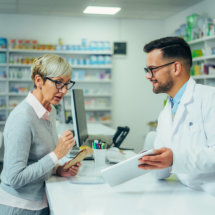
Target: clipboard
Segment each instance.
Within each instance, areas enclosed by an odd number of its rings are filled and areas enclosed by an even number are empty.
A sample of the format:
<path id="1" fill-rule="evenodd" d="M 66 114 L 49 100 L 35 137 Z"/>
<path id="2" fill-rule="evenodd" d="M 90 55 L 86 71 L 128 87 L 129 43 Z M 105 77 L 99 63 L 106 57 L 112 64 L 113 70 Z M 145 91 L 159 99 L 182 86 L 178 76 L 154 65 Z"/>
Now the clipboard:
<path id="1" fill-rule="evenodd" d="M 101 170 L 101 173 L 105 181 L 106 182 L 111 186 L 115 186 L 125 182 L 134 178 L 142 175 L 147 173 L 151 171 L 152 170 L 145 170 L 138 168 L 138 164 L 139 164 L 138 160 L 145 155 L 150 155 L 154 154 L 154 153 L 153 149 L 150 149 L 150 150 L 140 153 L 130 158 L 119 163 Z"/>

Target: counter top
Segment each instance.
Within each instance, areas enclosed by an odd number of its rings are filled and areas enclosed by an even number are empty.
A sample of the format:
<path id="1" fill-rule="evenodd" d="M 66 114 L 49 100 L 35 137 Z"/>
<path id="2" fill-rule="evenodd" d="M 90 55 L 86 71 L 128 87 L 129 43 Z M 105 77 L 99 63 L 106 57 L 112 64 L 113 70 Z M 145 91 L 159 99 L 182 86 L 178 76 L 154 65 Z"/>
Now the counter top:
<path id="1" fill-rule="evenodd" d="M 213 214 L 215 210 L 215 197 L 201 191 L 195 191 L 183 185 L 177 180 L 156 180 L 151 173 L 149 173 L 122 184 L 115 187 L 111 187 L 106 184 L 97 184 L 77 183 L 71 178 L 51 177 L 46 183 L 47 194 L 52 215 L 123 215 L 144 215 L 142 214 L 151 215 L 159 215 L 163 214 L 168 215 L 183 215 L 194 215 Z M 85 171 L 80 170 L 79 176 L 83 176 L 83 171 L 88 178 L 91 171 L 87 171 L 86 165 L 93 167 L 93 163 L 83 164 L 83 170 Z"/>

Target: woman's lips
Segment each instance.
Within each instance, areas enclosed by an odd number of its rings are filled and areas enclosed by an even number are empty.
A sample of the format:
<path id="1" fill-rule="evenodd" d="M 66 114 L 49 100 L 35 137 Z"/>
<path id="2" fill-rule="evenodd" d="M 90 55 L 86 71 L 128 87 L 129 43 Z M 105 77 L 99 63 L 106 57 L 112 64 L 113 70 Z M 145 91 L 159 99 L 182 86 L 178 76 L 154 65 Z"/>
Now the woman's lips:
<path id="1" fill-rule="evenodd" d="M 61 96 L 57 96 L 53 97 L 56 98 L 54 99 L 59 101 L 63 98 Z"/>

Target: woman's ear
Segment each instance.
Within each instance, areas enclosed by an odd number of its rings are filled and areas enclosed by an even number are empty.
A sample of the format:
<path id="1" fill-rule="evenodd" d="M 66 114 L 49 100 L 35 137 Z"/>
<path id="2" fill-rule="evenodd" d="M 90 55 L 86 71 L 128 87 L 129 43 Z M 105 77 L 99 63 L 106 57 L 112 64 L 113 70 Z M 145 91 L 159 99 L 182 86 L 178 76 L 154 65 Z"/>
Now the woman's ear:
<path id="1" fill-rule="evenodd" d="M 37 74 L 36 76 L 35 74 L 34 81 L 36 88 L 42 89 L 43 81 L 42 77 L 41 76 Z"/>

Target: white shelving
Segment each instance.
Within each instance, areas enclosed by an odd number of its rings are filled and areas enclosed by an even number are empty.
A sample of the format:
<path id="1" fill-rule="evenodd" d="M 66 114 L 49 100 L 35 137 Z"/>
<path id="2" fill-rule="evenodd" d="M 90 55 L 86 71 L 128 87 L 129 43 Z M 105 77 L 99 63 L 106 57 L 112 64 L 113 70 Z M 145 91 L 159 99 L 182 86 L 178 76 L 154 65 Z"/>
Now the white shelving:
<path id="1" fill-rule="evenodd" d="M 192 76 L 193 78 L 197 80 L 200 79 L 215 79 L 215 75 L 199 75 L 197 76 Z"/>
<path id="2" fill-rule="evenodd" d="M 74 88 L 83 89 L 85 94 L 87 117 L 90 123 L 101 122 L 107 124 L 111 123 L 112 82 L 111 78 L 112 74 L 112 50 L 73 51 L 49 50 L 41 50 L 7 49 L 0 49 L 0 52 L 5 52 L 6 56 L 6 62 L 0 64 L 0 72 L 5 72 L 5 77 L 0 77 L 0 130 L 2 130 L 4 126 L 6 118 L 15 105 L 22 101 L 27 94 L 29 90 L 33 89 L 33 83 L 30 77 L 31 60 L 35 57 L 37 57 L 47 53 L 56 54 L 63 57 L 72 65 L 73 71 L 73 76 L 76 83 Z M 64 98 L 65 108 L 68 111 L 67 116 L 71 111 L 71 101 L 69 92 Z M 94 104 L 95 108 L 92 108 Z"/>
<path id="3" fill-rule="evenodd" d="M 211 40 L 214 40 L 215 39 L 215 35 L 213 35 L 211 36 L 203 37 L 199 39 L 198 39 L 188 42 L 190 46 L 191 45 L 196 44 L 204 42 Z"/>
<path id="4" fill-rule="evenodd" d="M 209 73 L 205 75 L 205 71 L 203 71 L 208 69 L 204 69 L 204 65 L 215 65 L 215 51 L 214 53 L 215 47 L 215 35 L 213 35 L 211 36 L 205 37 L 195 40 L 188 42 L 191 47 L 192 50 L 196 49 L 200 49 L 203 50 L 203 54 L 205 54 L 201 57 L 197 57 L 193 58 L 193 62 L 194 66 L 196 66 L 199 71 L 200 74 L 193 76 L 192 77 L 199 83 L 205 84 L 208 85 L 215 86 L 215 70 L 209 68 Z M 214 47 L 214 51 L 213 49 Z"/>

